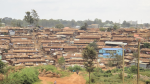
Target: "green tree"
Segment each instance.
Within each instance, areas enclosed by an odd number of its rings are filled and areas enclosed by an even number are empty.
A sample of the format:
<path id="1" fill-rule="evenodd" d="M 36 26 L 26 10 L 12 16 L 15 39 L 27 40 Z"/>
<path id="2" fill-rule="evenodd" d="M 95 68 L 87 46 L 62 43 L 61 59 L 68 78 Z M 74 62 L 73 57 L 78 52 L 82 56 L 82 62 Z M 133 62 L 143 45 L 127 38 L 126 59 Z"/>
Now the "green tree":
<path id="1" fill-rule="evenodd" d="M 64 25 L 62 24 L 57 24 L 56 23 L 55 28 L 60 28 L 58 29 L 64 28 Z"/>
<path id="2" fill-rule="evenodd" d="M 144 48 L 149 48 L 150 44 L 148 43 L 144 43 L 143 47 L 144 45 Z"/>
<path id="3" fill-rule="evenodd" d="M 31 25 L 32 23 L 33 25 L 34 21 L 33 17 L 32 17 L 30 12 L 29 11 L 25 13 L 27 14 L 24 16 L 24 20 Z"/>
<path id="4" fill-rule="evenodd" d="M 107 31 L 110 32 L 111 30 L 111 28 L 107 28 Z"/>
<path id="5" fill-rule="evenodd" d="M 58 59 L 58 62 L 61 67 L 65 62 L 65 61 L 64 57 L 62 57 Z"/>
<path id="6" fill-rule="evenodd" d="M 132 55 L 135 59 L 135 65 L 136 65 L 138 57 L 138 53 L 137 52 L 133 52 L 133 55 Z"/>
<path id="7" fill-rule="evenodd" d="M 76 26 L 76 24 L 75 20 L 71 20 L 71 25 L 72 27 Z"/>
<path id="8" fill-rule="evenodd" d="M 33 8 L 31 13 L 34 21 L 33 22 L 35 27 L 37 27 L 38 26 L 39 18 L 38 14 Z"/>
<path id="9" fill-rule="evenodd" d="M 113 27 L 114 30 L 118 29 L 118 26 L 115 24 Z"/>
<path id="10" fill-rule="evenodd" d="M 93 47 L 87 46 L 83 51 L 82 55 L 84 60 L 85 60 L 84 66 L 85 66 L 87 72 L 89 72 L 89 84 L 90 84 L 90 80 L 91 82 L 90 77 L 90 73 L 93 72 L 94 66 L 93 62 L 96 58 L 96 52 Z"/>
<path id="11" fill-rule="evenodd" d="M 4 71 L 4 67 L 6 66 L 0 59 L 0 73 L 4 73 L 5 69 Z"/>
<path id="12" fill-rule="evenodd" d="M 122 65 L 123 60 L 122 56 L 117 54 L 115 56 L 113 53 L 112 57 L 114 58 L 113 63 L 116 63 L 117 65 L 117 67 Z"/>
<path id="13" fill-rule="evenodd" d="M 17 25 L 17 27 L 23 27 L 20 25 L 22 24 L 18 22 Z"/>
<path id="14" fill-rule="evenodd" d="M 112 67 L 115 62 L 117 66 L 121 66 L 122 64 L 123 59 L 121 55 L 115 54 L 114 53 L 110 53 L 110 55 L 106 57 L 110 58 L 109 59 L 108 64 L 108 66 Z M 110 61 L 110 59 L 111 59 L 111 60 Z"/>
<path id="15" fill-rule="evenodd" d="M 83 68 L 77 65 L 73 66 L 74 67 L 70 66 L 67 68 L 71 71 L 75 70 L 75 71 L 79 70 L 83 70 L 81 69 Z"/>
<path id="16" fill-rule="evenodd" d="M 129 23 L 125 21 L 123 21 L 122 26 L 125 27 L 130 27 L 130 23 Z"/>
<path id="17" fill-rule="evenodd" d="M 91 42 L 93 43 L 88 44 L 88 46 L 93 47 L 97 52 L 98 48 L 98 44 L 97 46 L 96 42 Z"/>
<path id="18" fill-rule="evenodd" d="M 86 23 L 83 24 L 85 25 L 81 27 L 80 30 L 87 30 L 88 24 Z"/>

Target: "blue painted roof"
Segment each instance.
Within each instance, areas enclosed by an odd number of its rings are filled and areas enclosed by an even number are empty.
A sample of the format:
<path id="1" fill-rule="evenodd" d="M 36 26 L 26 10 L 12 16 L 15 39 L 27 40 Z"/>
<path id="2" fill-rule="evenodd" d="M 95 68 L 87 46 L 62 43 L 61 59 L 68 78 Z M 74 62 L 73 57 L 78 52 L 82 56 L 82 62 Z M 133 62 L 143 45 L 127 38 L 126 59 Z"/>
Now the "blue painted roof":
<path id="1" fill-rule="evenodd" d="M 101 49 L 108 50 L 114 50 L 123 49 L 121 48 L 103 48 Z"/>

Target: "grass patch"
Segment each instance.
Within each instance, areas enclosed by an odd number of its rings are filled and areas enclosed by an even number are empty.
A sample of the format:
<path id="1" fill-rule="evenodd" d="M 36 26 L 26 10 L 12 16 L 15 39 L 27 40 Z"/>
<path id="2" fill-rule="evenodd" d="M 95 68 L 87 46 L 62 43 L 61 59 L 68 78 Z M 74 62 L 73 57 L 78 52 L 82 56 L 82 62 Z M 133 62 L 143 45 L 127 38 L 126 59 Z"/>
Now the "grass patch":
<path id="1" fill-rule="evenodd" d="M 120 76 L 121 72 L 120 70 L 115 70 L 109 71 L 111 70 L 105 71 L 100 71 L 102 70 L 96 71 L 96 68 L 95 71 L 91 73 L 91 78 L 90 76 L 91 80 L 91 84 L 122 84 L 122 76 L 121 74 Z M 136 78 L 135 78 L 128 76 L 126 77 L 124 77 L 124 83 L 127 84 L 136 84 Z M 89 84 L 89 77 L 88 72 L 84 71 L 79 74 L 82 75 L 86 81 L 86 84 Z M 145 82 L 141 80 L 140 79 L 140 84 L 145 84 Z M 117 74 L 111 75 L 114 73 L 119 73 Z"/>
<path id="2" fill-rule="evenodd" d="M 42 84 L 41 81 L 41 80 L 36 81 L 38 82 L 32 83 L 35 84 Z"/>
<path id="3" fill-rule="evenodd" d="M 141 72 L 139 73 L 144 76 L 147 75 L 145 76 L 150 77 L 150 71 L 143 71 L 145 72 Z"/>
<path id="4" fill-rule="evenodd" d="M 47 84 L 53 84 L 53 82 L 47 82 Z"/>

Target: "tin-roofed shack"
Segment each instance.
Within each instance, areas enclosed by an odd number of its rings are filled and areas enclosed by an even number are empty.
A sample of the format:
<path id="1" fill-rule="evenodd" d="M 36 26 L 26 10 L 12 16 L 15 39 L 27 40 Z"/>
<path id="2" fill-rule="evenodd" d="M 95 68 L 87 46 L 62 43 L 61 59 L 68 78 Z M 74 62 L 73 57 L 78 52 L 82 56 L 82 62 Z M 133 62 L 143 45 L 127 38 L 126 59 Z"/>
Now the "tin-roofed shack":
<path id="1" fill-rule="evenodd" d="M 75 37 L 77 38 L 75 39 L 86 39 L 91 40 L 95 40 L 99 41 L 99 40 L 101 36 L 99 35 L 80 35 Z"/>
<path id="2" fill-rule="evenodd" d="M 9 35 L 9 34 L 8 30 L 0 30 L 0 35 Z"/>

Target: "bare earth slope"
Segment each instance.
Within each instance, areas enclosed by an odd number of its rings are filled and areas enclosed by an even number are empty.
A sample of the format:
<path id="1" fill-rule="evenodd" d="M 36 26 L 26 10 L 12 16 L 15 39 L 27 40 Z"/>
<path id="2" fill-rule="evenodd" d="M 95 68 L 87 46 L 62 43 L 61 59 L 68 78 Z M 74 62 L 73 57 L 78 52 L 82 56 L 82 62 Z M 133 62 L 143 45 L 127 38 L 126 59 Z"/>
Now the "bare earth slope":
<path id="1" fill-rule="evenodd" d="M 43 77 L 39 77 L 40 80 L 42 80 L 42 84 L 47 84 L 46 80 L 47 81 L 50 82 L 54 82 L 56 79 L 57 84 L 85 84 L 86 82 L 86 81 L 82 76 L 78 75 L 75 73 L 71 75 L 72 76 L 61 78 L 55 78 Z"/>

